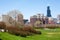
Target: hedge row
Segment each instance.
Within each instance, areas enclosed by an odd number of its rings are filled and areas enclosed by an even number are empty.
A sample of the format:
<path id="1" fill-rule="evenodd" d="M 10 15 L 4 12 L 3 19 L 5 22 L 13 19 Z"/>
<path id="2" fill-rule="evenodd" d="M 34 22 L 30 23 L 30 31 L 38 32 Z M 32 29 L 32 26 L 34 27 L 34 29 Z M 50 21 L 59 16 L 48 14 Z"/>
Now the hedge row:
<path id="1" fill-rule="evenodd" d="M 23 27 L 21 28 L 13 26 L 6 26 L 4 22 L 0 22 L 0 29 L 4 29 L 6 33 L 7 32 L 11 34 L 17 35 L 18 36 L 19 35 L 23 37 L 24 37 L 35 34 L 41 34 L 41 32 L 39 31 L 34 30 L 32 27 Z"/>
<path id="2" fill-rule="evenodd" d="M 7 27 L 6 30 L 8 30 L 9 33 L 14 34 L 18 36 L 19 35 L 23 37 L 24 37 L 35 34 L 41 34 L 41 32 L 39 31 L 34 30 L 33 28 L 27 27 L 20 28 L 11 26 L 9 27 Z"/>

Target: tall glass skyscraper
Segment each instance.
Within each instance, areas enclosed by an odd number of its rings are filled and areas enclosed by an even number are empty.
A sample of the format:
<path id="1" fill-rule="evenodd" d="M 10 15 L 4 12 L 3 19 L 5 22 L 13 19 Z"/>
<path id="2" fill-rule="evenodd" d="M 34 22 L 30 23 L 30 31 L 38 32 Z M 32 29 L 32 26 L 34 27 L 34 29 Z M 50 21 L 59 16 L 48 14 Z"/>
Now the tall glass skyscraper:
<path id="1" fill-rule="evenodd" d="M 47 6 L 47 17 L 51 17 L 51 13 L 50 6 Z"/>

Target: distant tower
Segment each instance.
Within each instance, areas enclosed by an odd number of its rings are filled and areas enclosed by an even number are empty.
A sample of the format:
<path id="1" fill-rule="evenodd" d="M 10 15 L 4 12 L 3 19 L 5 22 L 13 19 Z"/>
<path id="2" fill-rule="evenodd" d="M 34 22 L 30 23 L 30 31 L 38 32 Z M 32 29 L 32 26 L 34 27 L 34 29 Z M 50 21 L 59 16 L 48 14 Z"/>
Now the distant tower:
<path id="1" fill-rule="evenodd" d="M 51 17 L 51 15 L 50 6 L 47 6 L 47 17 Z"/>

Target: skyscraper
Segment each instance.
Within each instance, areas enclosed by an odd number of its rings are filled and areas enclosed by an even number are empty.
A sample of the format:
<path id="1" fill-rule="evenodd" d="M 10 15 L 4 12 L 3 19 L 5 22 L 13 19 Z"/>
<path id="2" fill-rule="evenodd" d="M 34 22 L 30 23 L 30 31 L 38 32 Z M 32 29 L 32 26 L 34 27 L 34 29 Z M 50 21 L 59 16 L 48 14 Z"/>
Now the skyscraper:
<path id="1" fill-rule="evenodd" d="M 47 6 L 47 17 L 51 17 L 51 13 L 50 6 Z"/>

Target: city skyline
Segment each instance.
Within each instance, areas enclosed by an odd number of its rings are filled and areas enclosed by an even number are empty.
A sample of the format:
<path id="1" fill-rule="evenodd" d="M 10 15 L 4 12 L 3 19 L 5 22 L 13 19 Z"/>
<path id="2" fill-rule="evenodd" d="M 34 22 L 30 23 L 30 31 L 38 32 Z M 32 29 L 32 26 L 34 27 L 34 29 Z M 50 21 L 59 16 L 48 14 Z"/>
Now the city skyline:
<path id="1" fill-rule="evenodd" d="M 59 10 L 60 6 L 58 5 L 60 2 L 60 0 L 0 0 L 0 15 L 5 14 L 10 11 L 13 10 L 17 10 L 21 11 L 24 16 L 24 18 L 28 19 L 31 18 L 29 17 L 38 13 L 43 14 L 46 16 L 47 12 L 47 6 L 50 6 L 51 12 L 52 17 L 56 18 L 59 13 L 60 15 L 60 8 Z"/>

